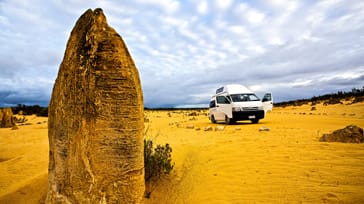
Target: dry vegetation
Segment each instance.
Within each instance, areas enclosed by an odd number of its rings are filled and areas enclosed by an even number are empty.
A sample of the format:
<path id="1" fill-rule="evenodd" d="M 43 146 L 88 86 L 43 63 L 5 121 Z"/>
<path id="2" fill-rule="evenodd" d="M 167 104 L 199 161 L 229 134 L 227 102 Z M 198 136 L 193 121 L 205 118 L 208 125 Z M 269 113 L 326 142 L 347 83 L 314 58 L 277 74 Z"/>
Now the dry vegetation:
<path id="1" fill-rule="evenodd" d="M 352 124 L 364 128 L 364 102 L 353 103 L 354 99 L 331 105 L 320 102 L 294 106 L 277 107 L 258 123 L 240 122 L 234 125 L 212 124 L 208 119 L 206 110 L 146 110 L 145 115 L 145 125 L 148 129 L 148 133 L 155 144 L 168 144 L 173 148 L 172 159 L 174 166 L 171 172 L 154 183 L 148 198 L 143 199 L 145 203 L 306 203 L 363 203 L 364 175 L 364 144 L 318 142 L 321 136 Z M 0 129 L 0 203 L 40 203 L 44 197 L 47 187 L 48 143 L 46 117 L 26 116 L 27 122 L 31 125 L 19 126 L 18 130 Z M 258 131 L 265 126 L 268 131 Z"/>

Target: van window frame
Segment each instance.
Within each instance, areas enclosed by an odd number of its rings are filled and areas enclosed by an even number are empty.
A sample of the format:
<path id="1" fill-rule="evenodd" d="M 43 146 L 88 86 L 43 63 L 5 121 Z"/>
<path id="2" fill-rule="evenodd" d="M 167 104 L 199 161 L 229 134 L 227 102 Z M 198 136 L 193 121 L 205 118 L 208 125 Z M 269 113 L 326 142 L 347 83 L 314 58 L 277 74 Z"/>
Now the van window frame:
<path id="1" fill-rule="evenodd" d="M 216 104 L 230 104 L 231 103 L 229 99 L 225 96 L 216 96 Z"/>

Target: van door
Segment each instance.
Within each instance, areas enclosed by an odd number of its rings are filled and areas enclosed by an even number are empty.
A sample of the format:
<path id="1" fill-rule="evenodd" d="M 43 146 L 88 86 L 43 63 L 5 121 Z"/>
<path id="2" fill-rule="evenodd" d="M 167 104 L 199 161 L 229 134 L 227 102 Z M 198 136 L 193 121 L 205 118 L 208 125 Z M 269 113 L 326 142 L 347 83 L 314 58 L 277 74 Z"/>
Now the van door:
<path id="1" fill-rule="evenodd" d="M 230 118 L 232 118 L 232 105 L 229 99 L 225 96 L 217 96 L 216 99 L 217 104 L 216 105 L 217 108 L 215 114 L 216 112 L 215 119 L 218 120 L 222 121 L 221 120 L 225 121 L 225 116 L 227 116 Z"/>
<path id="2" fill-rule="evenodd" d="M 262 102 L 265 113 L 268 111 L 272 111 L 273 105 L 273 98 L 271 93 L 265 93 L 264 98 L 263 96 Z"/>

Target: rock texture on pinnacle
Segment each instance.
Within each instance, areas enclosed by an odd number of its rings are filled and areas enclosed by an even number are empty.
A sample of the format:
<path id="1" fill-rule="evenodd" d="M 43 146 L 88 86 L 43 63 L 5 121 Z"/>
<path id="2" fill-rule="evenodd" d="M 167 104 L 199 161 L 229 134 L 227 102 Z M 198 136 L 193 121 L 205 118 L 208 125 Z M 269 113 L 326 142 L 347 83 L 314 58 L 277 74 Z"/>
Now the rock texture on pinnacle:
<path id="1" fill-rule="evenodd" d="M 6 128 L 13 127 L 15 125 L 15 121 L 14 121 L 12 109 L 10 107 L 8 108 L 0 108 L 0 128 Z"/>
<path id="2" fill-rule="evenodd" d="M 77 21 L 71 33 L 53 90 L 51 101 L 49 107 L 49 118 L 48 131 L 50 149 L 49 154 L 49 188 L 46 203 L 139 203 L 143 197 L 144 189 L 143 134 L 143 97 L 138 72 L 125 44 L 117 32 L 109 26 L 101 9 L 88 9 Z"/>

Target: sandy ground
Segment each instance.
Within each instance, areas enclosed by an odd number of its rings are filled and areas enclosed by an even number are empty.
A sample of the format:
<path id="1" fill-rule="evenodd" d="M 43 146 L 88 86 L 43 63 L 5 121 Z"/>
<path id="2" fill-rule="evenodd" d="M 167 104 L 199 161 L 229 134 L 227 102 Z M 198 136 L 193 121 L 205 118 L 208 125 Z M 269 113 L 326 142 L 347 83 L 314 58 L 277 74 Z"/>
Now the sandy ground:
<path id="1" fill-rule="evenodd" d="M 276 108 L 257 124 L 243 122 L 233 125 L 211 124 L 207 117 L 207 112 L 191 111 L 148 111 L 144 114 L 149 121 L 145 123 L 148 138 L 152 138 L 158 144 L 169 143 L 173 149 L 172 155 L 175 166 L 172 173 L 150 187 L 152 192 L 150 199 L 144 199 L 144 203 L 291 203 L 364 203 L 364 144 L 326 143 L 318 141 L 320 136 L 351 124 L 364 128 L 364 103 L 349 105 L 316 105 L 316 110 L 312 110 L 312 106 L 306 105 L 296 107 Z M 47 188 L 48 143 L 46 118 L 30 116 L 26 126 L 20 126 L 18 130 L 0 129 L 0 203 L 40 203 L 44 198 Z M 203 131 L 206 126 L 224 126 L 224 131 Z M 271 131 L 258 131 L 263 126 L 268 127 Z M 197 113 L 196 116 L 188 116 L 193 112 Z M 192 129 L 186 127 L 194 125 Z"/>

